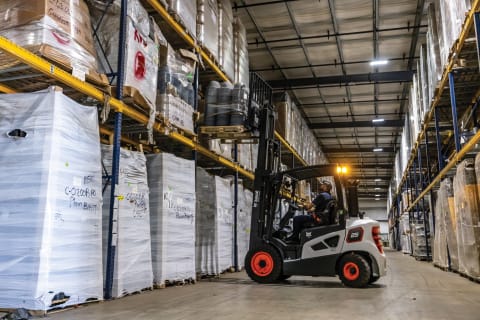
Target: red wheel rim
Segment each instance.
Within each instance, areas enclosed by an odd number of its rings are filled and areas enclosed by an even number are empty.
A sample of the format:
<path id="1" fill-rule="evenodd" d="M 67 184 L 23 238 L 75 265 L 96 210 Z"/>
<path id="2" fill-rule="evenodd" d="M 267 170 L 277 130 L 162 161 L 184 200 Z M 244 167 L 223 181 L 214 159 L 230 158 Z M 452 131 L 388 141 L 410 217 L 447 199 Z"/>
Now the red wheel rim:
<path id="1" fill-rule="evenodd" d="M 262 277 L 268 276 L 272 271 L 274 267 L 274 262 L 272 257 L 269 253 L 262 251 L 258 251 L 260 252 L 255 253 L 251 259 L 251 264 L 250 262 L 251 268 L 252 270 L 255 275 Z"/>
<path id="2" fill-rule="evenodd" d="M 359 267 L 355 263 L 351 262 L 349 262 L 345 264 L 343 268 L 343 274 L 346 279 L 350 281 L 354 281 L 355 280 L 359 277 L 360 273 Z"/>

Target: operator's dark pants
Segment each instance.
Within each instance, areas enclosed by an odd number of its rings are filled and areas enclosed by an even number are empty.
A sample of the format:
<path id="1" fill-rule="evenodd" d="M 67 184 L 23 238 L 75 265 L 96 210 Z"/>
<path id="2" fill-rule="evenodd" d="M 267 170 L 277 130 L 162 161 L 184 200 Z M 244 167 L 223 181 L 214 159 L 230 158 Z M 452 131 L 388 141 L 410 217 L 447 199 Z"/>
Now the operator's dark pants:
<path id="1" fill-rule="evenodd" d="M 297 240 L 299 239 L 299 235 L 305 224 L 310 223 L 314 223 L 314 218 L 310 215 L 302 215 L 298 216 L 295 216 L 293 220 L 293 233 L 290 238 Z"/>

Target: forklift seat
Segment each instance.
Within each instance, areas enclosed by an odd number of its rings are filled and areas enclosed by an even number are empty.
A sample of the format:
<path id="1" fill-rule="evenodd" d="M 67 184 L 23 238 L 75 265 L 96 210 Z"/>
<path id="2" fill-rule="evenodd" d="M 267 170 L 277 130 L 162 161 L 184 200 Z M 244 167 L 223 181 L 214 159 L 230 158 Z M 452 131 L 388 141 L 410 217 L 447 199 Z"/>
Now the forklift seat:
<path id="1" fill-rule="evenodd" d="M 309 232 L 312 237 L 316 237 L 327 234 L 332 232 L 339 231 L 346 227 L 338 221 L 338 209 L 336 200 L 333 199 L 328 202 L 326 209 L 328 218 L 328 224 L 323 225 L 319 225 L 312 223 L 305 224 L 304 229 L 300 233 L 300 242 L 303 243 L 311 239 L 306 239 L 306 233 Z"/>

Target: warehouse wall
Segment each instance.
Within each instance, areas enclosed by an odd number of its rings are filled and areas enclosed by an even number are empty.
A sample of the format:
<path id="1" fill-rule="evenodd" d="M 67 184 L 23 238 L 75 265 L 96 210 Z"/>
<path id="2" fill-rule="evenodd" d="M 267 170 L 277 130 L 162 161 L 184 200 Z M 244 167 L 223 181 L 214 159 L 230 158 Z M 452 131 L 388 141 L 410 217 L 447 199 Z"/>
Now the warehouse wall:
<path id="1" fill-rule="evenodd" d="M 382 200 L 378 201 L 371 199 L 363 199 L 359 201 L 359 208 L 361 212 L 366 212 L 365 216 L 366 216 L 379 221 L 381 229 L 381 233 L 388 233 L 388 229 L 386 201 Z"/>

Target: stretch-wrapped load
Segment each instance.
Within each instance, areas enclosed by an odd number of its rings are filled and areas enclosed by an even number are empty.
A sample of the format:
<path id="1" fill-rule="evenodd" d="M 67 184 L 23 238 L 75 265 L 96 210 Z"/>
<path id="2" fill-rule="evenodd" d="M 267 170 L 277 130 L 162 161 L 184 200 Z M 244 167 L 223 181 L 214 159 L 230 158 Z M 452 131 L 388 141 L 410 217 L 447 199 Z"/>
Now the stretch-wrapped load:
<path id="1" fill-rule="evenodd" d="M 197 238 L 197 258 L 200 263 L 198 272 L 205 275 L 216 275 L 230 268 L 233 264 L 233 218 L 232 201 L 230 187 L 230 180 L 215 176 L 210 175 L 204 170 L 199 168 L 197 171 L 197 179 L 196 183 L 197 187 L 198 201 L 197 206 L 198 210 L 198 215 L 197 230 L 206 234 L 199 234 Z"/>
<path id="2" fill-rule="evenodd" d="M 54 1 L 44 0 L 1 0 L 0 5 L 0 35 L 31 51 L 38 53 L 51 59 L 73 67 L 76 73 L 88 74 L 90 70 L 96 71 L 97 66 L 88 8 L 83 0 L 72 1 L 68 0 L 58 0 Z M 2 52 L 0 56 L 1 69 L 17 63 L 17 59 L 11 57 Z"/>
<path id="3" fill-rule="evenodd" d="M 0 308 L 24 308 L 32 310 L 44 310 L 82 303 L 92 299 L 103 299 L 102 246 L 102 199 L 101 166 L 97 109 L 80 105 L 53 88 L 35 93 L 0 95 L 0 146 L 2 151 L 0 155 L 0 229 Z M 64 301 L 52 306 L 53 301 L 65 299 Z"/>
<path id="4" fill-rule="evenodd" d="M 249 249 L 250 232 L 253 195 L 251 191 L 244 189 L 242 185 L 239 185 L 237 215 L 238 219 L 237 228 L 237 241 L 238 267 L 243 269 L 244 265 L 245 257 Z"/>
<path id="5" fill-rule="evenodd" d="M 159 61 L 159 52 L 155 37 L 151 37 L 157 29 L 151 21 L 147 12 L 138 0 L 129 0 L 127 7 L 126 33 L 124 71 L 124 95 L 133 97 L 135 102 L 144 107 L 155 109 L 158 65 Z M 115 0 L 105 12 L 107 4 L 101 0 L 88 0 L 91 5 L 91 9 L 94 25 L 98 28 L 96 46 L 102 72 L 110 74 L 118 71 L 119 25 L 121 10 L 121 0 Z"/>
<path id="6" fill-rule="evenodd" d="M 441 79 L 443 70 L 440 55 L 440 41 L 438 32 L 436 11 L 435 8 L 435 4 L 431 3 L 428 7 L 428 27 L 426 37 L 427 54 L 428 74 L 429 81 L 428 100 L 430 104 L 433 99 L 436 87 L 438 83 Z"/>
<path id="7" fill-rule="evenodd" d="M 454 196 L 454 192 L 453 183 L 451 178 L 446 178 L 440 183 L 440 188 L 442 195 L 437 201 L 442 202 L 442 209 L 443 215 L 445 219 L 445 226 L 448 250 L 450 258 L 450 266 L 454 271 L 459 269 L 458 253 L 456 217 L 455 209 Z"/>
<path id="8" fill-rule="evenodd" d="M 445 218 L 445 209 L 443 208 L 444 202 L 441 198 L 447 198 L 447 191 L 444 185 L 441 185 L 439 190 L 437 194 L 437 200 L 435 206 L 435 231 L 433 249 L 433 263 L 438 266 L 444 268 L 448 267 L 447 239 L 446 231 Z"/>
<path id="9" fill-rule="evenodd" d="M 205 48 L 206 48 L 215 59 L 218 60 L 218 53 L 219 45 L 218 47 L 219 34 L 218 36 L 219 28 L 219 24 L 218 9 L 217 0 L 196 0 L 197 4 L 197 27 L 196 31 L 197 37 L 197 41 Z"/>
<path id="10" fill-rule="evenodd" d="M 412 253 L 412 249 L 410 235 L 410 228 L 409 217 L 408 213 L 403 213 L 400 218 L 401 238 L 401 242 L 402 252 L 406 254 L 408 254 Z"/>
<path id="11" fill-rule="evenodd" d="M 244 85 L 249 89 L 249 64 L 248 45 L 247 41 L 246 30 L 240 18 L 236 17 L 234 20 L 234 24 L 233 28 L 234 32 L 234 82 Z"/>
<path id="12" fill-rule="evenodd" d="M 195 161 L 186 160 L 167 153 L 161 153 L 147 156 L 148 177 L 150 192 L 151 231 L 152 245 L 152 255 L 154 279 L 154 283 L 158 285 L 164 285 L 166 281 L 174 282 L 190 279 L 195 279 L 195 218 L 196 214 L 195 205 L 196 198 L 195 189 Z"/>
<path id="13" fill-rule="evenodd" d="M 168 0 L 167 2 L 170 11 L 177 17 L 180 22 L 185 28 L 186 32 L 195 38 L 196 32 L 196 24 L 197 8 L 197 4 L 196 0 Z"/>
<path id="14" fill-rule="evenodd" d="M 220 64 L 225 73 L 230 79 L 234 79 L 234 53 L 233 30 L 233 17 L 232 4 L 230 0 L 218 0 L 219 24 L 219 39 L 218 41 L 219 47 L 218 51 Z"/>
<path id="15" fill-rule="evenodd" d="M 479 213 L 479 204 L 475 171 L 475 164 L 473 159 L 466 159 L 457 166 L 457 171 L 454 180 L 454 197 L 457 226 L 457 238 L 459 258 L 459 271 L 473 277 L 480 277 L 480 236 Z"/>
<path id="16" fill-rule="evenodd" d="M 248 88 L 244 85 L 236 83 L 238 84 L 233 85 L 227 82 L 219 83 L 215 81 L 211 81 L 208 87 L 207 92 L 204 120 L 204 124 L 207 126 L 244 126 L 247 118 L 248 110 Z"/>
<path id="17" fill-rule="evenodd" d="M 117 181 L 113 229 L 113 245 L 115 249 L 114 272 L 112 296 L 119 297 L 152 287 L 153 281 L 151 251 L 149 197 L 149 192 L 147 180 L 146 159 L 144 153 L 120 149 L 119 175 Z M 107 258 L 108 235 L 109 229 L 110 199 L 111 190 L 109 183 L 104 192 L 103 219 L 103 244 L 104 262 Z M 102 145 L 102 164 L 108 174 L 111 175 L 113 147 L 108 145 Z M 109 180 L 105 177 L 105 185 Z"/>

